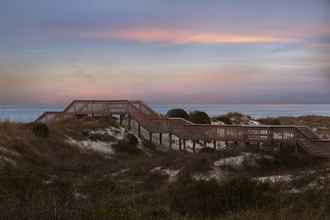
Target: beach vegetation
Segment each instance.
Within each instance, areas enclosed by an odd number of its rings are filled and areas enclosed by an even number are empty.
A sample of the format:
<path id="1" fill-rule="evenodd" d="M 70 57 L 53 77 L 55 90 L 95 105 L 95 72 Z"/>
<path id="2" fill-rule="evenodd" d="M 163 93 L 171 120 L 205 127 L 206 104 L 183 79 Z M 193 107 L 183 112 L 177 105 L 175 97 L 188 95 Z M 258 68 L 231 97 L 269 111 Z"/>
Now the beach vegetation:
<path id="1" fill-rule="evenodd" d="M 32 123 L 31 125 L 33 133 L 36 137 L 45 138 L 47 138 L 49 135 L 49 129 L 47 125 L 43 123 Z"/>
<path id="2" fill-rule="evenodd" d="M 189 115 L 184 109 L 178 108 L 173 109 L 169 110 L 166 114 L 167 117 L 179 118 L 183 118 L 184 119 L 189 120 Z"/>
<path id="3" fill-rule="evenodd" d="M 280 125 L 282 124 L 280 120 L 281 119 L 275 118 L 264 118 L 256 120 L 262 124 L 267 125 Z"/>
<path id="4" fill-rule="evenodd" d="M 134 134 L 128 133 L 124 135 L 124 138 L 117 143 L 111 146 L 115 149 L 116 152 L 129 154 L 132 155 L 140 154 L 141 152 L 141 151 L 138 147 L 138 143 L 139 143 L 137 138 Z"/>
<path id="5" fill-rule="evenodd" d="M 0 219 L 80 219 L 173 220 L 247 220 L 258 219 L 275 220 L 280 219 L 325 220 L 330 218 L 330 188 L 327 164 L 320 161 L 316 163 L 301 152 L 296 152 L 294 145 L 279 145 L 276 151 L 267 151 L 266 146 L 253 154 L 262 156 L 257 160 L 258 166 L 247 166 L 238 172 L 230 169 L 222 169 L 216 166 L 214 162 L 230 157 L 235 157 L 233 162 L 238 162 L 244 152 L 236 146 L 223 151 L 205 148 L 196 154 L 176 151 L 159 151 L 158 146 L 147 147 L 146 142 L 120 128 L 113 126 L 117 123 L 113 121 L 96 120 L 92 121 L 84 119 L 76 120 L 69 119 L 48 124 L 49 134 L 47 138 L 35 135 L 30 124 L 4 122 L 0 124 L 0 161 L 15 161 L 11 163 L 0 163 Z M 109 155 L 78 147 L 67 142 L 69 137 L 77 142 L 109 143 L 115 152 Z M 292 182 L 272 182 L 259 180 L 265 175 L 274 175 L 274 173 L 291 173 Z M 99 135 L 108 130 L 122 132 L 107 138 Z M 303 169 L 316 171 L 303 177 L 297 172 Z"/>
<path id="6" fill-rule="evenodd" d="M 202 111 L 194 111 L 189 113 L 189 118 L 191 122 L 198 124 L 211 124 L 211 120 L 207 113 L 206 113 Z"/>

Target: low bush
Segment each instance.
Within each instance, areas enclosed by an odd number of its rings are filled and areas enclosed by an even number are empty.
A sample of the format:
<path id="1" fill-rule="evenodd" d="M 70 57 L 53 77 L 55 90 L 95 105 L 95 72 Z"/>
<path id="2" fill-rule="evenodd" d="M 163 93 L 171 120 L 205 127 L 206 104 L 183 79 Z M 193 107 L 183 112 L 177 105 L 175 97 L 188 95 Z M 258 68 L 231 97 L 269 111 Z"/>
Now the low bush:
<path id="1" fill-rule="evenodd" d="M 184 109 L 176 108 L 178 109 L 173 109 L 169 110 L 166 114 L 167 117 L 171 117 L 182 118 L 188 120 L 189 120 L 189 115 Z"/>
<path id="2" fill-rule="evenodd" d="M 256 120 L 262 124 L 267 125 L 280 125 L 282 124 L 280 120 L 276 118 L 265 118 L 261 119 Z"/>
<path id="3" fill-rule="evenodd" d="M 207 113 L 200 111 L 194 111 L 189 114 L 190 118 L 190 121 L 195 123 L 198 124 L 211 124 L 211 120 Z"/>
<path id="4" fill-rule="evenodd" d="M 123 141 L 125 143 L 129 145 L 132 145 L 136 146 L 139 142 L 137 138 L 134 134 L 128 133 L 126 134 L 125 135 Z"/>
<path id="5" fill-rule="evenodd" d="M 102 122 L 106 124 L 107 125 L 111 125 L 109 126 L 117 127 L 118 129 L 119 125 L 117 119 L 111 116 L 106 116 L 108 117 L 103 117 L 99 120 Z"/>
<path id="6" fill-rule="evenodd" d="M 49 184 L 43 182 L 48 176 L 39 173 L 35 170 L 27 170 L 11 169 L 1 170 L 0 177 L 0 219 L 49 219 L 56 215 L 54 209 L 63 210 L 57 213 L 58 218 L 68 212 L 70 208 L 66 205 L 73 202 L 73 194 L 74 190 L 71 181 L 55 181 Z"/>
<path id="7" fill-rule="evenodd" d="M 210 158 L 209 159 L 208 155 L 198 155 L 198 157 L 192 158 L 188 161 L 186 163 L 183 172 L 185 172 L 190 175 L 191 174 L 195 172 L 206 172 L 210 170 L 212 164 Z"/>
<path id="8" fill-rule="evenodd" d="M 220 121 L 224 123 L 229 125 L 232 124 L 231 119 L 228 117 L 224 115 L 220 116 L 218 116 L 214 117 L 215 122 L 216 121 Z"/>
<path id="9" fill-rule="evenodd" d="M 318 160 L 305 153 L 302 149 L 297 148 L 296 143 L 292 143 L 288 142 L 289 143 L 277 143 L 269 144 L 272 148 L 265 146 L 263 150 L 264 153 L 273 157 L 273 160 L 259 160 L 258 162 L 263 168 L 268 169 L 293 169 L 300 168 L 317 165 L 317 164 L 322 162 L 322 160 Z"/>
<path id="10" fill-rule="evenodd" d="M 106 199 L 107 197 L 119 192 L 119 184 L 115 184 L 117 183 L 110 177 L 107 176 L 99 178 L 96 177 L 92 179 L 92 178 L 85 181 L 83 185 L 79 187 L 82 194 L 88 194 L 91 200 L 94 202 L 101 199 Z"/>
<path id="11" fill-rule="evenodd" d="M 239 177 L 224 182 L 219 184 L 214 179 L 210 180 L 197 180 L 189 179 L 180 180 L 175 185 L 171 185 L 170 190 L 170 204 L 171 208 L 182 215 L 204 217 L 212 217 L 224 214 L 255 207 L 263 207 L 270 204 L 273 198 L 274 193 L 269 184 L 256 182 L 247 178 Z"/>
<path id="12" fill-rule="evenodd" d="M 154 191 L 159 190 L 160 186 L 162 186 L 163 183 L 167 181 L 169 177 L 166 173 L 160 172 L 149 172 L 151 173 L 146 174 L 145 181 L 144 179 L 144 184 L 147 190 L 150 191 L 148 190 Z"/>
<path id="13" fill-rule="evenodd" d="M 242 113 L 236 112 L 229 112 L 223 115 L 217 116 L 213 118 L 216 121 L 221 121 L 225 123 L 226 124 L 236 124 L 245 123 L 249 120 L 247 119 L 251 119 L 251 117 L 247 115 L 243 115 Z"/>
<path id="14" fill-rule="evenodd" d="M 47 138 L 49 135 L 49 129 L 47 125 L 43 123 L 32 123 L 31 125 L 33 134 L 37 137 L 43 138 Z"/>
<path id="15" fill-rule="evenodd" d="M 141 150 L 137 147 L 138 143 L 138 139 L 132 134 L 128 133 L 126 135 L 125 133 L 124 139 L 119 141 L 117 144 L 112 145 L 112 146 L 117 152 L 122 153 L 133 154 L 137 154 L 141 153 Z"/>
<path id="16" fill-rule="evenodd" d="M 236 112 L 229 112 L 224 115 L 230 118 L 241 118 L 245 117 L 242 113 Z M 248 115 L 247 117 L 249 117 Z"/>
<path id="17" fill-rule="evenodd" d="M 203 153 L 208 154 L 210 154 L 208 153 L 213 154 L 217 151 L 213 148 L 208 147 L 204 147 L 200 149 L 198 153 L 201 154 L 205 154 Z"/>
<path id="18" fill-rule="evenodd" d="M 157 147 L 155 144 L 150 142 L 151 141 L 143 140 L 143 146 L 148 149 L 152 151 L 156 151 Z"/>

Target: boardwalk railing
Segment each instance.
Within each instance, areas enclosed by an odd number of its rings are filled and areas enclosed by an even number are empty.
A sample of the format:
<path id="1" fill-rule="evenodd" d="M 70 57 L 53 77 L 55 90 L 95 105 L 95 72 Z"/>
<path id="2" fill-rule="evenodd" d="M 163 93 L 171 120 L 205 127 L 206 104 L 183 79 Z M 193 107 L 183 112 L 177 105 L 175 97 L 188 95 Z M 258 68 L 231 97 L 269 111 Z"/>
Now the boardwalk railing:
<path id="1" fill-rule="evenodd" d="M 127 100 L 75 100 L 68 105 L 62 112 L 46 112 L 36 119 L 36 121 L 46 123 L 67 118 L 76 117 L 103 117 L 116 114 L 127 118 L 130 123 L 133 120 L 137 122 L 139 127 L 142 127 L 150 133 L 150 139 L 153 133 L 159 133 L 161 143 L 161 135 L 167 133 L 170 137 L 173 135 L 179 138 L 179 143 L 189 140 L 194 142 L 201 140 L 207 142 L 212 141 L 215 143 L 218 141 L 249 143 L 262 143 L 287 142 L 296 143 L 308 152 L 316 156 L 326 157 L 330 157 L 330 140 L 321 140 L 309 127 L 299 126 L 287 126 L 265 125 L 256 126 L 246 125 L 209 125 L 195 124 L 189 121 L 179 118 L 169 118 L 158 114 L 142 101 L 135 100 L 131 101 Z"/>

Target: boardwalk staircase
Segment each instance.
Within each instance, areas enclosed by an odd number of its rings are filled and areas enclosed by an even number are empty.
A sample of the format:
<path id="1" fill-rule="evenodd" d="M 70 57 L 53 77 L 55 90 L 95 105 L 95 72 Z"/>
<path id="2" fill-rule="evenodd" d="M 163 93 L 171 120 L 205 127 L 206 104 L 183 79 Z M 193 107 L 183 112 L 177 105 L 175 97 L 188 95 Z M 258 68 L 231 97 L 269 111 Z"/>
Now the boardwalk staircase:
<path id="1" fill-rule="evenodd" d="M 212 142 L 216 148 L 217 141 L 248 143 L 270 143 L 279 142 L 283 143 L 290 142 L 294 142 L 308 153 L 317 157 L 330 158 L 330 140 L 323 140 L 308 127 L 300 126 L 295 126 L 257 125 L 253 126 L 249 125 L 207 125 L 195 124 L 189 121 L 179 118 L 171 118 L 160 115 L 142 101 L 118 100 L 75 100 L 68 105 L 62 112 L 46 112 L 36 119 L 37 122 L 48 123 L 58 120 L 75 117 L 75 118 L 84 117 L 103 117 L 111 115 L 119 115 L 121 119 L 126 118 L 128 122 L 129 129 L 132 121 L 138 124 L 138 135 L 140 135 L 141 128 L 149 132 L 149 138 L 152 143 L 154 134 L 159 134 L 159 144 L 162 144 L 162 135 L 167 134 L 169 138 L 170 149 L 173 135 L 178 138 L 180 147 L 185 144 L 188 139 L 194 143 L 201 141 L 205 143 Z"/>

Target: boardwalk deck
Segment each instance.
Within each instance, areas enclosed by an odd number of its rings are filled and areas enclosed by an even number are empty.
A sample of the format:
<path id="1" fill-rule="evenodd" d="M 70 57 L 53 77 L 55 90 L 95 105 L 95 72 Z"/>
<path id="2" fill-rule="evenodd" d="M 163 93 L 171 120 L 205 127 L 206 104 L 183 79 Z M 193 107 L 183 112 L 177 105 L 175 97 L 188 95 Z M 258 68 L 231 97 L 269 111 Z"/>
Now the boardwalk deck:
<path id="1" fill-rule="evenodd" d="M 170 118 L 158 114 L 142 101 L 118 100 L 76 100 L 71 103 L 61 112 L 46 112 L 36 119 L 36 121 L 46 123 L 57 120 L 73 117 L 103 117 L 116 114 L 122 118 L 126 117 L 129 121 L 133 120 L 137 122 L 139 126 L 147 130 L 152 138 L 152 134 L 159 133 L 161 143 L 162 134 L 166 133 L 175 136 L 179 138 L 179 143 L 184 140 L 211 142 L 222 141 L 228 142 L 230 141 L 244 143 L 272 143 L 279 142 L 284 143 L 288 142 L 295 143 L 312 155 L 320 157 L 330 158 L 330 140 L 321 140 L 309 127 L 299 126 L 291 126 L 262 125 L 258 126 L 242 125 L 207 125 L 195 124 L 189 121 L 179 118 Z"/>

